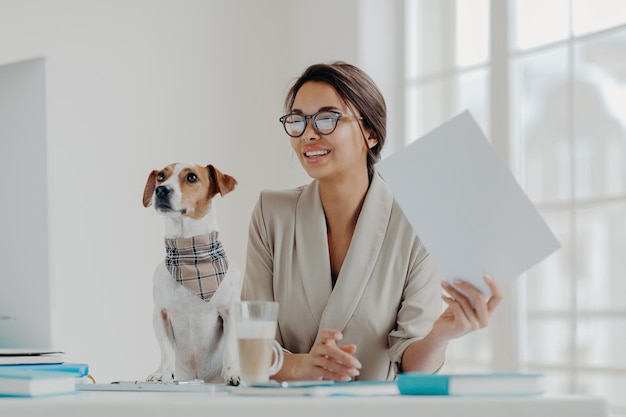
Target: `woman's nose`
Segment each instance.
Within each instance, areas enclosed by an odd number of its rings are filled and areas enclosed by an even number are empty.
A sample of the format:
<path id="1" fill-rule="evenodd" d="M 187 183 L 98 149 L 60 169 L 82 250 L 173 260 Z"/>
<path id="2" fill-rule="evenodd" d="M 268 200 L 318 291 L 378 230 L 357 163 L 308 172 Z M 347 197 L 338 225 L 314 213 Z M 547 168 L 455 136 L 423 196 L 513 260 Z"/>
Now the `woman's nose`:
<path id="1" fill-rule="evenodd" d="M 303 140 L 308 141 L 315 140 L 319 139 L 320 136 L 313 126 L 314 122 L 312 119 L 307 119 L 309 120 L 305 120 L 305 129 L 301 137 L 302 139 Z"/>

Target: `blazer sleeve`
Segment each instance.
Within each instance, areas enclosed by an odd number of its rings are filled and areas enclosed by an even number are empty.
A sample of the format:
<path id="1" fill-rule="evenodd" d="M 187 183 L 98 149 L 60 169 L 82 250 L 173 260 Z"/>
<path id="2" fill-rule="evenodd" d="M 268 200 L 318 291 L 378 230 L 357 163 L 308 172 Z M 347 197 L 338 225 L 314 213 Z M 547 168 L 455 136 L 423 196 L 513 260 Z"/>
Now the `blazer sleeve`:
<path id="1" fill-rule="evenodd" d="M 406 289 L 407 297 L 398 314 L 398 328 L 390 334 L 391 345 L 390 354 L 392 361 L 398 365 L 401 361 L 405 349 L 412 343 L 423 338 L 431 330 L 432 325 L 444 310 L 441 299 L 441 293 L 439 280 L 432 279 L 419 285 L 414 280 Z M 428 257 L 418 268 L 421 272 L 433 277 L 437 274 L 431 260 Z"/>
<path id="2" fill-rule="evenodd" d="M 298 199 L 302 192 L 303 187 L 290 190 L 265 190 L 261 192 L 252 214 L 249 226 L 249 233 L 244 278 L 242 290 L 242 300 L 265 300 L 272 301 L 276 300 L 274 288 L 275 282 L 274 276 L 277 266 L 276 254 L 285 245 L 291 246 L 293 230 L 295 219 L 295 209 Z"/>
<path id="3" fill-rule="evenodd" d="M 409 267 L 402 295 L 402 301 L 399 307 L 395 329 L 389 334 L 390 358 L 396 366 L 396 371 L 400 372 L 399 366 L 404 350 L 413 342 L 421 339 L 429 333 L 435 320 L 440 316 L 444 309 L 443 302 L 441 298 L 442 290 L 440 285 L 442 277 L 438 268 L 419 239 L 415 237 L 411 246 Z"/>
<path id="4" fill-rule="evenodd" d="M 274 255 L 270 237 L 265 223 L 263 202 L 264 198 L 264 192 L 262 192 L 252 213 L 249 228 L 249 233 L 246 262 L 242 292 L 241 296 L 242 300 L 274 300 L 274 296 L 272 287 Z"/>

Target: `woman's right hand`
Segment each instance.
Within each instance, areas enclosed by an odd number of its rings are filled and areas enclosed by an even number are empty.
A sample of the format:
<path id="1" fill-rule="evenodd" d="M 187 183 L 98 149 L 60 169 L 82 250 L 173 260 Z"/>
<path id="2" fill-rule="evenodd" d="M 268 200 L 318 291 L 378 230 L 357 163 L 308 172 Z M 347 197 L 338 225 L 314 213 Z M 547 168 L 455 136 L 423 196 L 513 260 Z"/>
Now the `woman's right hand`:
<path id="1" fill-rule="evenodd" d="M 273 378 L 280 381 L 287 380 L 320 380 L 349 381 L 359 374 L 361 364 L 353 355 L 356 351 L 356 345 L 336 345 L 343 337 L 341 332 L 330 329 L 322 329 L 318 340 L 313 346 L 308 354 L 286 354 L 282 369 Z"/>

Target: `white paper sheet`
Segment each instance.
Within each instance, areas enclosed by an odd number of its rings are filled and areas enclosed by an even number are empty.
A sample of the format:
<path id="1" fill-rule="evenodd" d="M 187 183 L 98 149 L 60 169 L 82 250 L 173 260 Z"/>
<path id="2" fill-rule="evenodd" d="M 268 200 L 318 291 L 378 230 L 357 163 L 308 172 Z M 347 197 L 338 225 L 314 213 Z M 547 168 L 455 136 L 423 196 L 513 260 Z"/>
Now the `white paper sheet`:
<path id="1" fill-rule="evenodd" d="M 509 169 L 496 153 L 469 112 L 465 111 L 409 145 L 379 162 L 377 169 L 392 191 L 397 201 L 420 239 L 439 268 L 445 280 L 450 282 L 457 278 L 470 281 L 488 296 L 490 292 L 482 277 L 487 273 L 503 286 L 560 248 L 560 244 L 519 185 Z"/>

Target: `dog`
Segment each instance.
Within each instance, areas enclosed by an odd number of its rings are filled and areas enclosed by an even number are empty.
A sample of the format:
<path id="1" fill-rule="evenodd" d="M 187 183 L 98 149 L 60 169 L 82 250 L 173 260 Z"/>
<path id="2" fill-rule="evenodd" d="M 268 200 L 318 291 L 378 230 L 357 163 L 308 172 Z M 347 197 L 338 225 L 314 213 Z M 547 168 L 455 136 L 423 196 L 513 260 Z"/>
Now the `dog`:
<path id="1" fill-rule="evenodd" d="M 197 380 L 214 383 L 221 382 L 236 386 L 240 382 L 236 342 L 230 311 L 231 306 L 240 300 L 242 274 L 236 265 L 228 260 L 219 239 L 219 229 L 213 200 L 217 195 L 224 196 L 235 189 L 238 181 L 233 177 L 223 173 L 212 165 L 203 166 L 189 163 L 173 163 L 160 170 L 153 170 L 148 176 L 143 195 L 143 207 L 153 206 L 164 217 L 166 257 L 156 268 L 153 280 L 153 297 L 154 303 L 153 326 L 160 349 L 161 359 L 158 369 L 145 379 L 150 382 L 163 382 Z"/>

